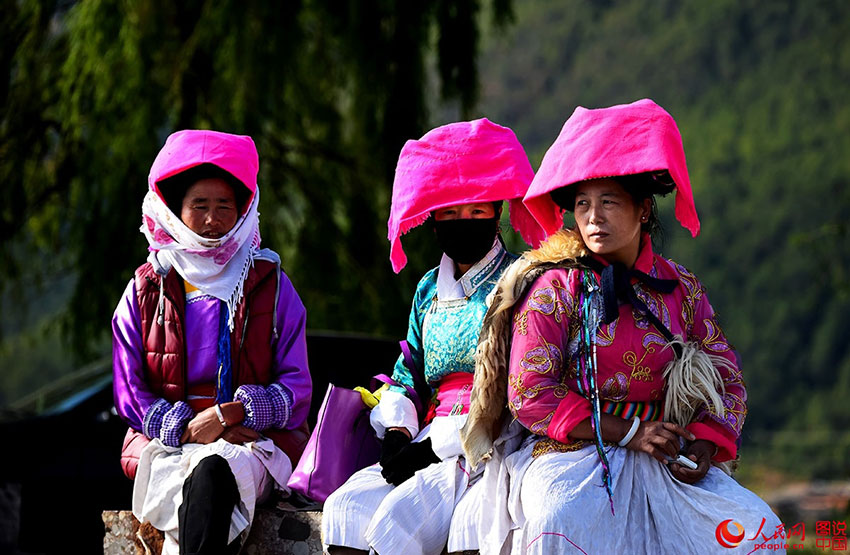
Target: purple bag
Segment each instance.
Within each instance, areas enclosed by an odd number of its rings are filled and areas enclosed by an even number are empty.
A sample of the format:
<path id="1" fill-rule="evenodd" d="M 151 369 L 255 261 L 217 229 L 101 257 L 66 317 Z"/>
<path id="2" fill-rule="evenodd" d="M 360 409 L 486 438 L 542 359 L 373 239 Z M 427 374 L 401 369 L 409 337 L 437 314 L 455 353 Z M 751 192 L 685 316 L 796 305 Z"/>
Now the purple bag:
<path id="1" fill-rule="evenodd" d="M 330 384 L 319 411 L 316 424 L 302 455 L 286 484 L 291 490 L 317 502 L 322 502 L 357 471 L 379 461 L 381 444 L 370 422 L 370 410 L 363 402 L 359 392 Z M 404 386 L 415 406 L 421 422 L 427 407 L 417 392 L 427 387 L 412 358 L 407 341 L 401 341 L 400 344 L 405 363 L 413 375 L 415 388 Z M 373 377 L 371 386 L 374 391 L 378 382 L 401 386 L 384 373 Z"/>
<path id="2" fill-rule="evenodd" d="M 322 502 L 355 472 L 378 461 L 380 455 L 381 443 L 370 423 L 370 409 L 364 404 L 359 392 L 330 384 L 318 414 L 317 422 L 303 453 L 287 484 L 290 489 L 317 502 Z"/>
<path id="3" fill-rule="evenodd" d="M 381 449 L 381 443 L 370 423 L 370 409 L 365 405 L 359 392 L 330 384 L 319 411 L 316 425 L 300 459 L 286 484 L 291 490 L 317 502 L 323 502 L 356 471 L 378 462 Z M 399 385 L 388 376 L 382 374 L 372 378 L 373 391 L 378 382 Z M 414 390 L 405 386 L 417 406 L 420 402 Z"/>

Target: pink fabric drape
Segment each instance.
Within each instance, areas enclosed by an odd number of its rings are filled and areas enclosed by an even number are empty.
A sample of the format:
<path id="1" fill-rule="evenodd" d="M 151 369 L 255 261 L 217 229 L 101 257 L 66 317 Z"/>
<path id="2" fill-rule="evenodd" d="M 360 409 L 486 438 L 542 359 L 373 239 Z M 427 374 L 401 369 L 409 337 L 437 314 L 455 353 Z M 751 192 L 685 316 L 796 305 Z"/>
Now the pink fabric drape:
<path id="1" fill-rule="evenodd" d="M 545 236 L 543 231 L 521 202 L 534 175 L 526 154 L 512 130 L 484 119 L 453 123 L 430 130 L 420 140 L 408 140 L 401 151 L 394 179 L 391 211 L 388 223 L 388 238 L 391 244 L 390 255 L 393 270 L 397 273 L 405 266 L 407 259 L 401 244 L 401 235 L 424 222 L 432 211 L 442 207 L 460 204 L 509 200 L 511 224 L 529 244 L 536 247 Z"/>
<path id="2" fill-rule="evenodd" d="M 209 163 L 225 170 L 242 182 L 252 192 L 252 198 L 245 203 L 249 206 L 257 187 L 257 178 L 259 165 L 257 149 L 251 137 L 207 130 L 183 130 L 171 134 L 157 156 L 151 168 L 148 179 L 150 189 L 160 193 L 155 183 L 198 165 Z"/>
<path id="3" fill-rule="evenodd" d="M 651 99 L 643 99 L 633 103 L 598 109 L 577 108 L 564 125 L 558 137 L 547 152 L 524 198 L 524 205 L 549 235 L 558 231 L 563 225 L 561 214 L 549 194 L 552 190 L 584 180 L 654 171 L 667 170 L 675 182 L 676 192 L 675 214 L 680 223 L 695 237 L 699 234 L 700 224 L 694 203 L 681 136 L 673 117 Z"/>

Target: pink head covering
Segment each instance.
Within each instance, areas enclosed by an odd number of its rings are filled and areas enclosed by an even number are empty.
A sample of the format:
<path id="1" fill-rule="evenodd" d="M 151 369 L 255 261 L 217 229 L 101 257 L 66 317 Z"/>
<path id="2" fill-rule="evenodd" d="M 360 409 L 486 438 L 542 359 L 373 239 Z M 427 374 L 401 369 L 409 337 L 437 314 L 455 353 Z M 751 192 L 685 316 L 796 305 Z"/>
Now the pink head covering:
<path id="1" fill-rule="evenodd" d="M 401 151 L 394 179 L 391 210 L 388 225 L 388 238 L 391 244 L 390 255 L 393 270 L 397 273 L 405 266 L 407 259 L 401 244 L 400 236 L 425 221 L 432 211 L 443 207 L 461 204 L 510 200 L 510 217 L 512 226 L 520 233 L 526 242 L 535 246 L 546 236 L 521 202 L 534 174 L 526 154 L 512 131 L 483 118 L 474 121 L 453 123 L 433 129 L 418 140 L 408 140 Z"/>
<path id="2" fill-rule="evenodd" d="M 183 130 L 170 135 L 152 165 L 148 180 L 149 189 L 142 203 L 142 223 L 140 230 L 149 242 L 149 261 L 157 268 L 167 271 L 173 267 L 181 277 L 206 294 L 224 301 L 228 308 L 228 325 L 232 331 L 236 307 L 242 298 L 245 279 L 256 258 L 276 259 L 277 255 L 272 256 L 259 248 L 261 241 L 258 224 L 259 191 L 257 185 L 258 153 L 251 137 L 204 130 Z M 248 188 L 251 194 L 233 228 L 220 238 L 211 238 L 198 235 L 170 210 L 158 186 L 165 179 L 203 164 L 212 164 L 231 174 Z"/>
<path id="3" fill-rule="evenodd" d="M 650 99 L 643 99 L 634 103 L 590 110 L 579 106 L 564 125 L 557 139 L 547 152 L 523 202 L 548 235 L 558 231 L 563 225 L 561 215 L 549 193 L 561 187 L 590 179 L 634 174 L 654 171 L 667 170 L 675 183 L 676 193 L 675 214 L 680 223 L 695 237 L 699 234 L 700 224 L 694 203 L 681 136 L 671 115 Z"/>
<path id="4" fill-rule="evenodd" d="M 206 130 L 183 130 L 171 134 L 157 156 L 150 170 L 148 181 L 150 189 L 163 198 L 157 186 L 158 182 L 196 166 L 206 163 L 215 165 L 231 174 L 250 190 L 251 195 L 245 205 L 249 207 L 257 188 L 257 179 L 259 163 L 257 149 L 251 137 Z"/>

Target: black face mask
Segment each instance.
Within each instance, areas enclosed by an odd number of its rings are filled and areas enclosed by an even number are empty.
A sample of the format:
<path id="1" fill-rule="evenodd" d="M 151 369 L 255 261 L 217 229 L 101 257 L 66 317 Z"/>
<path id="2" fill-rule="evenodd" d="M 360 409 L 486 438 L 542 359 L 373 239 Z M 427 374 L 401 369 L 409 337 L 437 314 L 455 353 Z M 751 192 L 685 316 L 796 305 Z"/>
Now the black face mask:
<path id="1" fill-rule="evenodd" d="M 482 219 L 461 219 L 434 221 L 433 223 L 439 245 L 443 252 L 455 262 L 463 264 L 472 264 L 482 259 L 493 246 L 493 242 L 498 230 L 499 217 Z"/>

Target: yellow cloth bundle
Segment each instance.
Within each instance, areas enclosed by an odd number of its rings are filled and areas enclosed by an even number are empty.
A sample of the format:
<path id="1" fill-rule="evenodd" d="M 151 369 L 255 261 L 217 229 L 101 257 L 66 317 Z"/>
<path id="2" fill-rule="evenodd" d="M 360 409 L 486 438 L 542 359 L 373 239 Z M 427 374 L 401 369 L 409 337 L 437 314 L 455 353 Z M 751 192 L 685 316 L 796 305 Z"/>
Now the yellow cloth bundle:
<path id="1" fill-rule="evenodd" d="M 382 392 L 389 388 L 389 384 L 384 384 L 379 389 L 374 392 L 371 392 L 364 388 L 359 386 L 354 388 L 354 391 L 359 392 L 364 403 L 369 409 L 374 408 L 380 400 Z"/>

